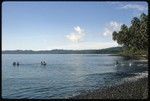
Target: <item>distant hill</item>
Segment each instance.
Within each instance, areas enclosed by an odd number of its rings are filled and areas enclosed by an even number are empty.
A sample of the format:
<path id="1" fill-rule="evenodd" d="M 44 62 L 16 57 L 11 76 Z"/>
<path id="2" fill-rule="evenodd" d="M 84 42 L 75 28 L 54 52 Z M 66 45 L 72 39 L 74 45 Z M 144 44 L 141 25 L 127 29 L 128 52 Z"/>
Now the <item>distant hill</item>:
<path id="1" fill-rule="evenodd" d="M 62 50 L 62 49 L 48 50 L 37 51 L 29 50 L 8 50 L 2 51 L 2 54 L 116 54 L 122 51 L 122 47 L 110 47 L 112 48 L 101 49 L 97 50 L 99 49 L 95 50 Z"/>

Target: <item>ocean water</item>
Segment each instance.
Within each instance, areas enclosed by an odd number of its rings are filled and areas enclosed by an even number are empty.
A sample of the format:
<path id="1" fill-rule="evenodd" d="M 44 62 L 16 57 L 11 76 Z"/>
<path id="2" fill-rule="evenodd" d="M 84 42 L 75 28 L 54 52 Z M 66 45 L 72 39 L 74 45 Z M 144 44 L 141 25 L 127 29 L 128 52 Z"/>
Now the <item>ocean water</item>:
<path id="1" fill-rule="evenodd" d="M 20 99 L 24 98 L 29 99 L 45 99 L 66 98 L 71 97 L 90 90 L 91 91 L 99 88 L 103 88 L 105 86 L 111 86 L 116 85 L 125 80 L 131 80 L 147 76 L 148 66 L 147 61 L 135 60 L 130 60 L 120 56 L 111 56 L 108 54 L 2 54 L 2 97 L 10 99 Z M 19 66 L 13 66 L 12 63 L 17 60 L 20 64 Z M 42 61 L 46 61 L 47 65 L 43 66 L 39 63 Z M 118 65 L 115 65 L 116 61 L 120 61 Z"/>

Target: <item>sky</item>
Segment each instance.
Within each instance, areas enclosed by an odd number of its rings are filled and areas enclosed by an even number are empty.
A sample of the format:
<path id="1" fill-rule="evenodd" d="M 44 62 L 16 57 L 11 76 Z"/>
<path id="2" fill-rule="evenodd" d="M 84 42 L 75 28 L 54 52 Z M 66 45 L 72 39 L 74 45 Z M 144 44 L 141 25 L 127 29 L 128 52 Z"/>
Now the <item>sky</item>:
<path id="1" fill-rule="evenodd" d="M 64 49 L 71 49 L 75 50 L 92 49 L 101 49 L 105 48 L 119 46 L 116 42 L 112 40 L 112 31 L 119 31 L 122 24 L 127 24 L 125 25 L 130 26 L 132 17 L 138 17 L 142 13 L 148 14 L 148 6 L 147 2 L 89 2 L 33 2 L 14 2 L 6 1 L 2 3 L 2 50 L 41 50 Z"/>

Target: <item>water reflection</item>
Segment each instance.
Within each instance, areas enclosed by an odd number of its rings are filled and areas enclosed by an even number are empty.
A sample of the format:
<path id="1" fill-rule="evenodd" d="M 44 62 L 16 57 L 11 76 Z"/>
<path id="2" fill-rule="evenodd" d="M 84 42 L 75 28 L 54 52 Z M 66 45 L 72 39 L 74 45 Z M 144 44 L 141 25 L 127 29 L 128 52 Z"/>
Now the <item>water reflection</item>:
<path id="1" fill-rule="evenodd" d="M 146 62 L 134 60 L 124 59 L 123 57 L 117 56 L 100 55 L 84 54 L 80 55 L 80 54 L 73 55 L 55 54 L 41 55 L 43 54 L 33 55 L 12 55 L 8 54 L 10 55 L 3 55 L 2 62 L 2 95 L 6 98 L 17 98 L 15 97 L 24 98 L 57 98 L 62 97 L 62 98 L 76 94 L 77 94 L 82 91 L 90 90 L 95 89 L 100 87 L 112 85 L 117 83 L 124 78 L 129 77 L 136 75 L 135 73 L 146 71 L 148 67 Z M 17 58 L 21 64 L 20 63 L 19 67 L 14 67 L 13 69 L 12 62 L 14 61 L 18 61 Z M 45 67 L 41 66 L 38 62 L 42 60 L 44 60 L 48 63 Z M 120 63 L 116 66 L 115 67 L 116 62 L 117 61 Z M 129 64 L 132 63 L 131 65 Z"/>

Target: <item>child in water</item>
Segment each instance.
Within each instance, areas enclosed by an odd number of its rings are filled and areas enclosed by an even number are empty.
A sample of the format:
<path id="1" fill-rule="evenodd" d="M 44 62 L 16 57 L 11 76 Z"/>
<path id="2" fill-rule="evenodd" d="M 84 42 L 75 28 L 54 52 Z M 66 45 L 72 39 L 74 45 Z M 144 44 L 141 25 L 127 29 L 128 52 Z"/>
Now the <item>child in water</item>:
<path id="1" fill-rule="evenodd" d="M 17 66 L 19 66 L 19 62 L 17 62 Z"/>
<path id="2" fill-rule="evenodd" d="M 46 63 L 45 61 L 42 62 L 41 60 L 41 65 L 44 65 L 45 67 Z"/>
<path id="3" fill-rule="evenodd" d="M 17 65 L 16 64 L 16 62 L 13 62 L 13 66 Z"/>

